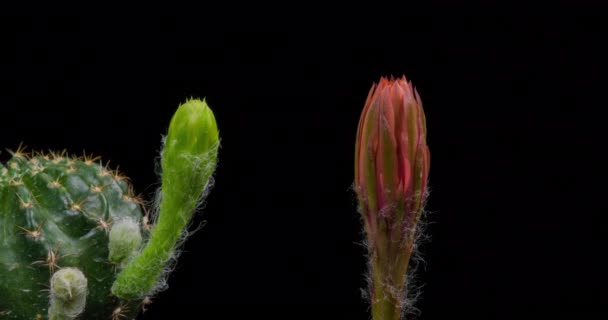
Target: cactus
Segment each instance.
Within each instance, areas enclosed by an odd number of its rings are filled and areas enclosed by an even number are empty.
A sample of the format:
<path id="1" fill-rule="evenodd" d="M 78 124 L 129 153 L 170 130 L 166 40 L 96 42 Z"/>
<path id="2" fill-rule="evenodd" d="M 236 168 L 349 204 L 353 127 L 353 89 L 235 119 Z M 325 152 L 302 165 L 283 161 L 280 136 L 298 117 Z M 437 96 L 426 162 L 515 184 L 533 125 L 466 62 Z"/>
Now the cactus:
<path id="1" fill-rule="evenodd" d="M 193 213 L 208 189 L 217 160 L 219 137 L 213 114 L 204 100 L 190 100 L 181 105 L 172 119 L 162 152 L 162 186 L 158 195 L 160 206 L 154 225 L 126 177 L 110 169 L 92 156 L 74 157 L 55 152 L 26 154 L 21 145 L 4 165 L 0 163 L 0 319 L 41 319 L 60 320 L 83 319 L 132 319 L 152 301 L 151 296 L 166 287 L 166 277 L 177 255 L 179 245 L 184 239 L 185 231 Z"/>

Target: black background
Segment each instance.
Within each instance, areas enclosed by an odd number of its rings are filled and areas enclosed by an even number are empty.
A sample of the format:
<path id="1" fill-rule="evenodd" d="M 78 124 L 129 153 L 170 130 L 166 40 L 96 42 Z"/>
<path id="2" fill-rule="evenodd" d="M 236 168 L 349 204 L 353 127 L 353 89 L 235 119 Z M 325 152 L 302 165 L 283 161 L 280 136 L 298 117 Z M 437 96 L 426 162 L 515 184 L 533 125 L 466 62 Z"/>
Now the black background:
<path id="1" fill-rule="evenodd" d="M 205 97 L 217 116 L 222 142 L 215 186 L 194 223 L 207 222 L 203 229 L 190 237 L 170 282 L 170 288 L 158 296 L 144 319 L 252 319 L 265 318 L 368 319 L 367 305 L 361 297 L 365 264 L 360 223 L 352 190 L 354 141 L 358 118 L 370 86 L 382 76 L 405 74 L 418 89 L 425 107 L 432 160 L 427 234 L 431 237 L 421 248 L 426 262 L 416 278 L 424 284 L 418 305 L 421 319 L 518 319 L 523 317 L 595 319 L 606 315 L 606 250 L 600 238 L 607 226 L 600 217 L 606 212 L 603 167 L 606 163 L 604 124 L 601 109 L 606 107 L 602 56 L 605 23 L 595 15 L 455 14 L 449 10 L 417 13 L 387 9 L 359 17 L 323 15 L 294 19 L 282 15 L 276 21 L 258 17 L 212 23 L 204 16 L 129 18 L 56 17 L 3 19 L 0 59 L 0 147 L 14 148 L 22 141 L 32 149 L 67 149 L 72 153 L 92 152 L 110 161 L 133 179 L 136 189 L 149 197 L 158 185 L 154 167 L 161 139 L 177 106 L 188 97 Z"/>

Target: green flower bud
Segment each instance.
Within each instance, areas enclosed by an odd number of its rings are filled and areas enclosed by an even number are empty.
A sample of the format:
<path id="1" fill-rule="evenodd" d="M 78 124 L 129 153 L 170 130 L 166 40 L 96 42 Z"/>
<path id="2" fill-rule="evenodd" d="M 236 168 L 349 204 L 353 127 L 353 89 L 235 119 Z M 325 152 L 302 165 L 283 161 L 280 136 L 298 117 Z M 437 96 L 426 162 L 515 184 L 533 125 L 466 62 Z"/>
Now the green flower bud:
<path id="1" fill-rule="evenodd" d="M 50 281 L 51 289 L 49 315 L 49 320 L 69 320 L 74 319 L 83 312 L 86 304 L 87 288 L 87 280 L 83 273 L 78 268 L 63 268 L 53 274 Z"/>
<path id="2" fill-rule="evenodd" d="M 192 99 L 181 105 L 176 112 L 171 121 L 162 154 L 163 188 L 163 197 L 172 196 L 193 206 L 199 198 L 216 166 L 219 141 L 219 134 L 214 115 L 205 100 Z"/>
<path id="3" fill-rule="evenodd" d="M 114 223 L 109 233 L 109 261 L 115 264 L 119 264 L 125 262 L 135 254 L 139 248 L 142 242 L 142 237 L 139 224 L 131 219 L 123 219 L 115 223 Z"/>
<path id="4" fill-rule="evenodd" d="M 172 118 L 161 155 L 162 183 L 160 194 L 161 201 L 156 224 L 151 232 L 150 239 L 140 254 L 129 262 L 118 276 L 112 287 L 113 294 L 124 299 L 137 299 L 162 290 L 167 282 L 163 278 L 163 271 L 176 256 L 176 245 L 182 239 L 187 225 L 204 195 L 216 166 L 219 143 L 219 134 L 213 113 L 205 101 L 193 99 L 181 105 Z"/>

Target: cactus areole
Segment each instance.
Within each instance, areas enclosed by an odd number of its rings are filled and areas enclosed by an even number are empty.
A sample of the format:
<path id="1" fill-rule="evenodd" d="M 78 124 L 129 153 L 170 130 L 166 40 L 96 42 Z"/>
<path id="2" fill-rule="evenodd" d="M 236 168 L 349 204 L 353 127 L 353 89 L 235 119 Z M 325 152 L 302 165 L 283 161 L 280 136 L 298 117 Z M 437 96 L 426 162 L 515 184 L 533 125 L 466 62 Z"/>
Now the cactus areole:
<path id="1" fill-rule="evenodd" d="M 59 320 L 82 319 L 132 319 L 153 300 L 149 297 L 166 287 L 167 266 L 175 257 L 176 245 L 181 238 L 193 213 L 205 192 L 216 165 L 219 137 L 213 114 L 204 100 L 189 100 L 178 109 L 170 125 L 162 156 L 162 181 L 160 209 L 153 225 L 142 207 L 143 201 L 135 195 L 126 177 L 104 166 L 100 160 L 89 156 L 73 157 L 54 152 L 26 154 L 21 147 L 11 152 L 12 158 L 0 166 L 0 319 L 44 319 Z"/>

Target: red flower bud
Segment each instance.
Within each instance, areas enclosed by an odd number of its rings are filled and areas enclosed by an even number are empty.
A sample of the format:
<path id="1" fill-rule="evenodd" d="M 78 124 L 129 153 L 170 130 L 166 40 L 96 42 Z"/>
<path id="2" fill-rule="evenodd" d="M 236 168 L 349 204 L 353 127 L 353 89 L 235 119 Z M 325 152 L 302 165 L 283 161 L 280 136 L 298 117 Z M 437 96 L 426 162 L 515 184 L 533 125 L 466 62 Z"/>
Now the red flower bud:
<path id="1" fill-rule="evenodd" d="M 382 282 L 380 287 L 374 282 L 372 296 L 385 295 L 403 291 L 405 276 L 413 244 L 415 227 L 421 213 L 427 192 L 427 185 L 430 163 L 430 155 L 426 140 L 426 121 L 419 94 L 405 78 L 395 79 L 381 78 L 380 83 L 372 86 L 360 119 L 356 143 L 355 166 L 355 187 L 364 221 L 372 262 L 372 281 Z M 378 290 L 386 291 L 379 294 Z M 400 297 L 390 297 L 396 300 Z"/>

